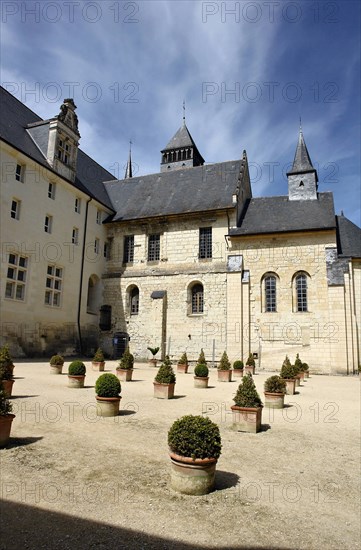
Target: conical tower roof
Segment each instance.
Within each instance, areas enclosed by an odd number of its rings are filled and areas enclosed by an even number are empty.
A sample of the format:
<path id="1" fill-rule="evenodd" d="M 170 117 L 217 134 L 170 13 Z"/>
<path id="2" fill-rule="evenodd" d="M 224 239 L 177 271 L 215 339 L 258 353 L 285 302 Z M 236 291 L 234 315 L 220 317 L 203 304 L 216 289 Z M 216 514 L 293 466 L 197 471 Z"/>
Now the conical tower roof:
<path id="1" fill-rule="evenodd" d="M 302 129 L 300 127 L 298 142 L 294 159 L 292 168 L 289 173 L 290 174 L 302 173 L 307 172 L 313 171 L 315 170 L 312 164 L 303 135 Z"/>

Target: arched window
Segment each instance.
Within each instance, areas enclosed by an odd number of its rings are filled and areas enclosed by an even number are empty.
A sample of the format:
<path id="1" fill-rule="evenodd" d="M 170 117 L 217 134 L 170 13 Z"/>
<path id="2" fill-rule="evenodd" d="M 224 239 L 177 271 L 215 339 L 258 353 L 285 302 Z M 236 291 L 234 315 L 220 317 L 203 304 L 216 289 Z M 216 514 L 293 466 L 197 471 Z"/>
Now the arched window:
<path id="1" fill-rule="evenodd" d="M 276 291 L 277 285 L 277 278 L 274 274 L 269 274 L 264 277 L 263 282 L 264 304 L 264 308 L 263 308 L 265 312 L 277 312 L 277 295 Z"/>
<path id="2" fill-rule="evenodd" d="M 203 285 L 200 283 L 195 283 L 191 288 L 191 313 L 194 314 L 199 314 L 204 312 L 204 294 Z"/>
<path id="3" fill-rule="evenodd" d="M 130 291 L 130 314 L 133 315 L 138 315 L 139 311 L 139 291 L 138 287 L 134 286 Z"/>
<path id="4" fill-rule="evenodd" d="M 308 287 L 307 282 L 307 278 L 306 274 L 303 273 L 296 275 L 295 280 L 296 302 L 296 312 L 304 312 L 308 311 L 308 302 L 307 291 Z"/>

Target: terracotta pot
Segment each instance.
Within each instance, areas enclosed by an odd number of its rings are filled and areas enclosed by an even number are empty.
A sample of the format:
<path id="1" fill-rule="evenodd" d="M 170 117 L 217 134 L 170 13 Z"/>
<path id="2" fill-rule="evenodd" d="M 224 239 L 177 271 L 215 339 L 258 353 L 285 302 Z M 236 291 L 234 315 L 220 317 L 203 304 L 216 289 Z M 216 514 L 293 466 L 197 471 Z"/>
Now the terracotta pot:
<path id="1" fill-rule="evenodd" d="M 68 375 L 68 387 L 71 388 L 82 388 L 84 387 L 85 375 Z"/>
<path id="2" fill-rule="evenodd" d="M 63 365 L 50 365 L 50 374 L 62 374 Z"/>
<path id="3" fill-rule="evenodd" d="M 231 382 L 232 378 L 232 370 L 228 369 L 230 370 L 218 370 L 218 381 L 223 382 Z"/>
<path id="4" fill-rule="evenodd" d="M 233 428 L 238 431 L 253 433 L 256 433 L 260 431 L 261 427 L 262 411 L 262 407 L 253 408 L 243 407 L 239 407 L 235 405 L 231 407 L 232 412 Z"/>
<path id="5" fill-rule="evenodd" d="M 132 379 L 133 369 L 116 369 L 116 374 L 119 380 L 122 381 L 131 381 Z"/>
<path id="6" fill-rule="evenodd" d="M 244 373 L 244 370 L 242 369 L 233 369 L 233 374 L 234 378 L 242 378 Z"/>
<path id="7" fill-rule="evenodd" d="M 210 493 L 214 488 L 217 459 L 213 458 L 199 459 L 194 460 L 190 457 L 184 457 L 170 452 L 171 464 L 171 481 L 170 485 L 172 489 L 183 494 L 194 495 L 204 495 Z"/>
<path id="8" fill-rule="evenodd" d="M 295 386 L 298 387 L 301 385 L 300 377 L 298 374 L 295 379 Z"/>
<path id="9" fill-rule="evenodd" d="M 97 406 L 97 416 L 108 417 L 118 416 L 121 397 L 102 397 L 96 396 Z"/>
<path id="10" fill-rule="evenodd" d="M 208 385 L 209 377 L 200 377 L 194 376 L 194 387 L 197 388 L 208 388 Z"/>
<path id="11" fill-rule="evenodd" d="M 299 376 L 300 380 L 304 380 L 305 377 L 305 373 L 304 372 L 300 372 L 298 376 Z"/>
<path id="12" fill-rule="evenodd" d="M 10 414 L 4 415 L 0 415 L 0 446 L 1 448 L 6 446 L 9 440 L 10 436 L 12 422 L 16 415 L 8 413 Z"/>
<path id="13" fill-rule="evenodd" d="M 13 365 L 15 364 L 11 364 L 10 366 L 9 364 L 9 368 L 12 374 L 13 374 L 15 366 Z"/>
<path id="14" fill-rule="evenodd" d="M 157 359 L 150 359 L 149 362 L 152 366 L 156 367 L 157 365 Z"/>
<path id="15" fill-rule="evenodd" d="M 171 384 L 165 384 L 154 382 L 153 381 L 154 389 L 154 396 L 155 398 L 164 399 L 170 399 L 174 397 L 174 393 L 175 383 Z"/>
<path id="16" fill-rule="evenodd" d="M 5 393 L 5 397 L 7 398 L 11 397 L 12 393 L 12 388 L 15 381 L 12 379 L 10 380 L 2 380 L 2 385 Z"/>
<path id="17" fill-rule="evenodd" d="M 304 377 L 305 379 L 310 377 L 309 371 L 304 371 Z"/>
<path id="18" fill-rule="evenodd" d="M 286 395 L 294 395 L 295 393 L 296 379 L 284 379 L 284 380 L 286 383 Z"/>
<path id="19" fill-rule="evenodd" d="M 284 408 L 284 395 L 286 394 L 280 393 L 264 392 L 265 398 L 265 407 L 268 408 L 276 409 L 280 409 Z"/>
<path id="20" fill-rule="evenodd" d="M 246 365 L 244 368 L 245 372 L 245 374 L 249 374 L 247 373 L 254 375 L 255 371 L 255 366 L 250 365 Z"/>
<path id="21" fill-rule="evenodd" d="M 182 364 L 178 363 L 177 366 L 177 372 L 180 373 L 184 373 L 184 374 L 188 372 L 188 364 Z"/>
<path id="22" fill-rule="evenodd" d="M 105 363 L 105 361 L 101 362 L 96 362 L 92 361 L 92 367 L 94 371 L 96 371 L 100 372 L 104 371 Z"/>

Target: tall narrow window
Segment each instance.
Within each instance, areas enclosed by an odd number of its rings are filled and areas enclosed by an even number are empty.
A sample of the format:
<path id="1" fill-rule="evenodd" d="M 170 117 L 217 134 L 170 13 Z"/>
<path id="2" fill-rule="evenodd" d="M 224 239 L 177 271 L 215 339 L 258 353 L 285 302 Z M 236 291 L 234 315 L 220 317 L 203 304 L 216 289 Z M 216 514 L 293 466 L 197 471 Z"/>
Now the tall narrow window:
<path id="1" fill-rule="evenodd" d="M 124 252 L 123 259 L 124 263 L 132 263 L 134 260 L 134 235 L 126 235 L 124 238 Z"/>
<path id="2" fill-rule="evenodd" d="M 160 258 L 160 235 L 158 234 L 152 234 L 154 235 L 149 235 L 148 240 L 148 261 L 158 261 Z"/>
<path id="3" fill-rule="evenodd" d="M 73 227 L 72 234 L 72 244 L 78 245 L 79 239 L 79 229 L 75 227 Z"/>
<path id="4" fill-rule="evenodd" d="M 103 255 L 106 260 L 109 260 L 110 256 L 110 249 L 109 242 L 105 242 L 104 245 L 103 251 Z"/>
<path id="5" fill-rule="evenodd" d="M 19 164 L 16 165 L 15 178 L 16 180 L 22 182 L 24 181 L 24 166 Z"/>
<path id="6" fill-rule="evenodd" d="M 45 216 L 44 227 L 44 231 L 47 233 L 51 233 L 52 231 L 52 216 L 47 215 Z"/>
<path id="7" fill-rule="evenodd" d="M 265 277 L 264 281 L 265 303 L 265 312 L 276 312 L 276 278 L 273 274 Z"/>
<path id="8" fill-rule="evenodd" d="M 139 312 L 139 290 L 137 287 L 133 287 L 130 293 L 130 311 L 131 315 L 137 315 Z"/>
<path id="9" fill-rule="evenodd" d="M 75 206 L 74 208 L 76 213 L 80 213 L 81 203 L 81 199 L 77 197 L 76 199 L 75 197 Z"/>
<path id="10" fill-rule="evenodd" d="M 54 201 L 55 197 L 55 183 L 51 182 L 49 182 L 48 187 L 48 198 L 53 199 Z"/>
<path id="11" fill-rule="evenodd" d="M 69 164 L 70 160 L 70 156 L 71 150 L 70 144 L 64 139 L 59 139 L 58 146 L 58 158 L 65 164 Z"/>
<path id="12" fill-rule="evenodd" d="M 203 313 L 204 309 L 204 294 L 203 285 L 199 283 L 196 284 L 191 287 L 191 296 L 192 306 L 191 310 L 192 314 L 198 314 Z"/>
<path id="13" fill-rule="evenodd" d="M 199 228 L 199 258 L 201 259 L 212 258 L 212 227 L 208 227 L 204 228 Z"/>
<path id="14" fill-rule="evenodd" d="M 94 250 L 95 254 L 99 254 L 100 248 L 100 242 L 98 238 L 96 238 L 94 242 Z"/>
<path id="15" fill-rule="evenodd" d="M 17 300 L 24 301 L 25 297 L 25 288 L 27 277 L 28 261 L 27 257 L 22 256 L 17 254 L 9 254 L 6 285 L 5 290 L 5 297 L 11 299 Z"/>
<path id="16" fill-rule="evenodd" d="M 48 265 L 47 270 L 46 282 L 45 299 L 45 304 L 49 306 L 60 307 L 63 279 L 63 268 L 53 265 Z"/>
<path id="17" fill-rule="evenodd" d="M 96 217 L 96 222 L 99 226 L 101 224 L 102 216 L 102 212 L 99 210 L 97 210 Z"/>
<path id="18" fill-rule="evenodd" d="M 297 312 L 304 312 L 308 311 L 307 294 L 307 278 L 305 274 L 297 275 L 295 280 L 296 286 Z"/>
<path id="19" fill-rule="evenodd" d="M 19 220 L 20 214 L 20 201 L 16 200 L 18 199 L 13 199 L 11 205 L 11 210 L 10 215 L 11 213 L 11 218 L 18 220 Z"/>

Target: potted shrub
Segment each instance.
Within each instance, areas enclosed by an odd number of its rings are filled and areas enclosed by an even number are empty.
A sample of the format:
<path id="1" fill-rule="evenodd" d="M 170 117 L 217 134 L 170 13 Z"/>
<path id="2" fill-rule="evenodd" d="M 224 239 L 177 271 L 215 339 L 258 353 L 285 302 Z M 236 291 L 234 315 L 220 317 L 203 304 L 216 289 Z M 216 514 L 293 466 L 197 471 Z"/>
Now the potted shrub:
<path id="1" fill-rule="evenodd" d="M 13 374 L 14 367 L 13 360 L 9 350 L 9 346 L 5 345 L 0 349 L 0 364 L 1 364 L 9 368 Z"/>
<path id="2" fill-rule="evenodd" d="M 50 359 L 50 374 L 62 374 L 62 370 L 64 363 L 64 359 L 61 355 L 55 354 L 57 355 L 53 355 Z"/>
<path id="3" fill-rule="evenodd" d="M 224 351 L 220 362 L 217 367 L 218 373 L 218 381 L 225 382 L 230 382 L 232 377 L 231 363 L 230 362 L 227 355 L 226 351 Z"/>
<path id="4" fill-rule="evenodd" d="M 245 369 L 245 374 L 247 374 L 248 373 L 253 375 L 255 371 L 255 361 L 252 353 L 250 353 L 246 362 Z"/>
<path id="5" fill-rule="evenodd" d="M 295 362 L 295 367 L 296 367 L 298 371 L 298 375 L 297 376 L 299 380 L 300 381 L 304 379 L 304 372 L 302 368 L 302 362 L 300 358 L 299 359 L 299 355 L 297 352 Z"/>
<path id="6" fill-rule="evenodd" d="M 105 373 L 100 375 L 96 382 L 95 387 L 97 406 L 97 415 L 105 417 L 117 416 L 119 414 L 119 410 L 121 386 L 120 382 L 116 375 L 111 373 Z"/>
<path id="7" fill-rule="evenodd" d="M 7 398 L 11 397 L 12 393 L 12 388 L 14 383 L 13 372 L 12 368 L 5 362 L 4 363 L 0 361 L 0 385 L 4 391 L 5 395 L 6 399 Z"/>
<path id="8" fill-rule="evenodd" d="M 76 360 L 71 362 L 68 368 L 68 387 L 73 388 L 84 388 L 84 383 L 86 371 L 86 367 L 81 360 Z"/>
<path id="9" fill-rule="evenodd" d="M 294 395 L 295 391 L 296 381 L 296 371 L 295 367 L 291 365 L 290 361 L 287 355 L 283 363 L 281 368 L 280 377 L 285 380 L 286 384 L 286 395 Z"/>
<path id="10" fill-rule="evenodd" d="M 6 397 L 4 391 L 0 387 L 0 447 L 5 447 L 9 441 L 11 429 L 12 422 L 15 417 L 15 415 L 11 413 L 12 405 Z"/>
<path id="11" fill-rule="evenodd" d="M 238 431 L 242 431 L 256 433 L 261 430 L 262 409 L 263 405 L 254 383 L 252 375 L 248 372 L 243 378 L 233 399 L 236 405 L 232 406 L 233 427 Z"/>
<path id="12" fill-rule="evenodd" d="M 202 347 L 200 354 L 198 358 L 197 364 L 207 365 L 207 360 L 206 362 L 205 355 Z"/>
<path id="13" fill-rule="evenodd" d="M 101 348 L 98 348 L 92 360 L 92 367 L 94 371 L 98 371 L 100 372 L 104 371 L 105 365 L 105 359 L 104 354 Z"/>
<path id="14" fill-rule="evenodd" d="M 177 364 L 177 372 L 180 373 L 187 373 L 188 371 L 188 361 L 186 352 L 184 352 L 180 358 Z"/>
<path id="15" fill-rule="evenodd" d="M 116 373 L 120 381 L 131 381 L 133 372 L 134 362 L 134 356 L 130 352 L 129 345 L 128 345 L 120 361 L 118 366 L 116 368 Z"/>
<path id="16" fill-rule="evenodd" d="M 158 352 L 160 348 L 158 347 L 153 348 L 149 347 L 147 348 L 151 353 L 153 358 L 148 361 L 155 367 L 157 366 L 157 358 L 156 360 L 155 356 Z"/>
<path id="17" fill-rule="evenodd" d="M 197 388 L 208 388 L 208 384 L 209 378 L 208 376 L 209 372 L 208 368 L 206 364 L 197 364 L 194 370 L 194 387 Z"/>
<path id="18" fill-rule="evenodd" d="M 284 407 L 284 398 L 286 391 L 286 383 L 284 379 L 277 375 L 273 375 L 266 380 L 264 385 L 265 405 L 266 408 L 281 409 Z"/>
<path id="19" fill-rule="evenodd" d="M 176 420 L 172 425 L 168 433 L 168 442 L 171 461 L 171 488 L 180 493 L 191 495 L 204 495 L 210 493 L 214 488 L 216 465 L 221 452 L 221 439 L 218 426 L 207 417 L 188 415 Z"/>
<path id="20" fill-rule="evenodd" d="M 235 360 L 233 364 L 233 373 L 235 378 L 240 378 L 243 376 L 244 368 L 244 364 L 242 360 Z"/>
<path id="21" fill-rule="evenodd" d="M 309 376 L 309 365 L 306 363 L 302 363 L 302 370 L 304 374 L 304 379 L 309 378 L 310 374 Z"/>
<path id="22" fill-rule="evenodd" d="M 174 397 L 174 391 L 176 379 L 175 373 L 174 373 L 169 356 L 166 356 L 164 361 L 160 367 L 153 383 L 154 387 L 154 397 L 164 399 L 170 399 Z"/>

